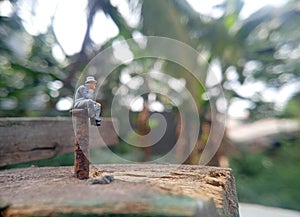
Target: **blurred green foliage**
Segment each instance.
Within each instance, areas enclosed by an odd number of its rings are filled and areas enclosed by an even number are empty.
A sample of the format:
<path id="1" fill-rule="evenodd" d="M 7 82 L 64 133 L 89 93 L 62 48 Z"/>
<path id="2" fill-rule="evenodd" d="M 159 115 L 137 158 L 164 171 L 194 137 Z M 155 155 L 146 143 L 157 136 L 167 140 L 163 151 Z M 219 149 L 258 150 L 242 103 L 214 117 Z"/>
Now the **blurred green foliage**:
<path id="1" fill-rule="evenodd" d="M 288 102 L 286 106 L 282 116 L 288 118 L 292 118 L 300 120 L 300 114 L 299 110 L 300 106 L 300 94 L 298 93 L 299 94 L 295 94 Z"/>
<path id="2" fill-rule="evenodd" d="M 64 94 L 61 81 L 64 77 L 63 70 L 51 54 L 51 50 L 55 40 L 53 32 L 49 31 L 49 33 L 33 36 L 26 32 L 22 24 L 21 20 L 16 14 L 11 17 L 0 17 L 0 47 L 0 109 L 0 116 L 54 116 L 59 114 L 55 108 L 56 103 L 59 96 Z"/>
<path id="3" fill-rule="evenodd" d="M 256 203 L 265 205 L 285 208 L 289 209 L 300 210 L 299 204 L 300 200 L 300 169 L 300 138 L 298 138 L 291 140 L 286 138 L 281 140 L 281 146 L 276 148 L 269 148 L 269 149 L 257 152 L 251 152 L 247 151 L 243 152 L 238 156 L 232 157 L 230 161 L 230 166 L 232 167 L 236 182 L 238 196 L 239 202 L 252 203 Z"/>
<path id="4" fill-rule="evenodd" d="M 300 65 L 298 60 L 300 35 L 298 25 L 300 21 L 300 12 L 297 6 L 297 1 L 290 0 L 280 8 L 264 7 L 247 18 L 241 19 L 240 14 L 244 3 L 240 0 L 228 0 L 215 7 L 224 13 L 218 17 L 198 13 L 184 0 L 147 0 L 143 1 L 127 0 L 129 11 L 136 15 L 137 25 L 129 25 L 119 7 L 114 5 L 108 0 L 99 1 L 89 0 L 87 5 L 86 16 L 87 27 L 81 49 L 78 53 L 71 55 L 63 54 L 65 58 L 62 62 L 54 58 L 52 50 L 55 46 L 62 48 L 51 23 L 46 32 L 31 36 L 24 27 L 27 21 L 22 14 L 27 11 L 34 18 L 37 8 L 25 8 L 26 4 L 22 1 L 11 1 L 12 13 L 8 16 L 0 16 L 0 116 L 45 116 L 67 115 L 57 109 L 57 103 L 61 100 L 66 99 L 71 103 L 76 83 L 84 67 L 94 56 L 117 41 L 130 38 L 137 34 L 169 37 L 183 42 L 195 48 L 207 62 L 200 66 L 208 71 L 209 63 L 218 63 L 222 74 L 221 80 L 229 105 L 236 99 L 248 101 L 251 117 L 256 119 L 281 115 L 282 111 L 274 109 L 274 100 L 263 94 L 267 90 L 277 92 L 290 83 L 299 83 Z M 173 64 L 165 61 L 163 69 L 165 73 L 171 73 L 173 77 L 185 79 L 187 87 L 197 101 L 197 105 L 200 111 L 204 111 L 207 105 L 202 96 L 205 91 L 209 93 L 214 87 L 204 87 L 184 71 Z M 102 29 L 102 26 L 92 26 L 97 12 L 102 12 L 114 22 L 120 31 L 118 35 L 101 44 L 96 44 L 90 37 L 91 27 Z M 128 65 L 123 65 L 116 69 L 116 74 L 108 79 L 101 90 L 103 94 L 99 98 L 106 106 L 105 115 L 109 115 L 108 111 L 113 97 L 113 88 L 119 84 L 121 70 L 132 70 L 133 63 Z M 255 84 L 260 84 L 259 90 L 254 88 L 251 94 L 242 92 L 239 87 Z M 146 71 L 152 68 L 156 61 L 149 65 L 149 60 L 142 60 L 140 64 Z M 29 0 L 27 5 L 34 5 L 35 1 Z M 133 53 L 137 52 L 134 47 L 130 47 Z M 210 98 L 219 98 L 211 94 Z M 56 17 L 53 13 L 52 21 Z M 184 53 L 178 55 L 185 57 Z"/>

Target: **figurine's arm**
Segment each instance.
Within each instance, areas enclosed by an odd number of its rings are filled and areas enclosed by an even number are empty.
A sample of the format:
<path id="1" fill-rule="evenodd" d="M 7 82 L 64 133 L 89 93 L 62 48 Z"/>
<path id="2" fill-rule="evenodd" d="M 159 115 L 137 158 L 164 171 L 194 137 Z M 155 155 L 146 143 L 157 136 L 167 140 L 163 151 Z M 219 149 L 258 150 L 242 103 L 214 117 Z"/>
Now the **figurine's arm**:
<path id="1" fill-rule="evenodd" d="M 85 86 L 81 86 L 78 90 L 81 96 L 85 99 L 92 99 L 93 101 L 94 94 L 88 90 L 89 89 Z"/>
<path id="2" fill-rule="evenodd" d="M 84 100 L 88 99 L 92 101 L 99 107 L 101 107 L 101 104 L 100 103 L 95 101 L 94 99 L 94 95 L 93 92 L 89 91 L 88 87 L 83 85 L 81 86 L 77 89 L 77 91 L 75 97 L 75 103 Z"/>

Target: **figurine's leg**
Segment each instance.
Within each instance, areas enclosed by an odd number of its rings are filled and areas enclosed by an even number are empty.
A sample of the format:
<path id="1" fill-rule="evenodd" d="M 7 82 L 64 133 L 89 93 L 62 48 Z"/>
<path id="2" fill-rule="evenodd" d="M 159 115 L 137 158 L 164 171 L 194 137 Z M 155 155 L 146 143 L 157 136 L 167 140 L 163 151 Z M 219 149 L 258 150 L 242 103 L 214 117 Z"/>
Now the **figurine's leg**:
<path id="1" fill-rule="evenodd" d="M 87 108 L 87 100 L 81 100 L 77 102 L 76 102 L 74 106 L 74 108 L 78 108 L 85 109 Z"/>
<path id="2" fill-rule="evenodd" d="M 94 106 L 95 112 L 95 119 L 97 120 L 101 120 L 100 116 L 101 112 L 101 107 L 100 107 L 96 105 Z"/>
<path id="3" fill-rule="evenodd" d="M 96 126 L 100 126 L 101 124 L 101 120 L 100 116 L 101 112 L 101 107 L 100 107 L 96 105 L 94 106 L 95 112 L 95 120 Z"/>
<path id="4" fill-rule="evenodd" d="M 87 102 L 88 114 L 90 118 L 95 118 L 96 114 L 95 109 L 95 102 L 92 100 L 87 100 L 86 104 Z"/>
<path id="5" fill-rule="evenodd" d="M 87 109 L 88 115 L 89 116 L 91 125 L 97 126 L 95 118 L 96 114 L 94 106 L 95 106 L 95 102 L 93 100 L 89 99 L 84 99 L 86 100 L 82 100 L 78 102 L 73 106 L 76 108 L 82 108 Z"/>

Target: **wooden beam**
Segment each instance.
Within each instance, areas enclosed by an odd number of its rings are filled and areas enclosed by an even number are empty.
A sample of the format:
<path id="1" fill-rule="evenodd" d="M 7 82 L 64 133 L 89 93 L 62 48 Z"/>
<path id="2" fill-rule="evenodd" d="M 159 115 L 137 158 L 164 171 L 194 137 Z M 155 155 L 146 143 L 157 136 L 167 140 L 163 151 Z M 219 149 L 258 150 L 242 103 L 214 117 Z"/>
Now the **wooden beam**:
<path id="1" fill-rule="evenodd" d="M 64 117 L 45 117 L 41 118 L 0 118 L 0 166 L 19 163 L 48 158 L 50 158 L 62 153 L 71 152 L 74 150 L 74 144 L 75 136 L 72 122 L 72 118 Z M 103 118 L 101 127 L 90 126 L 90 136 L 89 147 L 101 147 L 118 143 L 118 136 L 113 126 L 113 120 L 109 118 Z"/>
<path id="2" fill-rule="evenodd" d="M 185 165 L 124 164 L 122 165 L 95 165 L 105 174 L 114 176 L 115 181 L 106 185 L 93 185 L 88 181 L 79 180 L 73 176 L 73 167 L 53 167 L 14 169 L 0 171 L 0 209 L 0 216 L 61 216 L 66 215 L 95 216 L 127 214 L 136 214 L 142 216 L 200 216 L 207 217 L 226 216 L 235 217 L 239 216 L 238 205 L 234 179 L 230 169 L 212 167 Z"/>
<path id="3" fill-rule="evenodd" d="M 87 114 L 87 112 L 88 111 L 80 109 L 87 115 L 83 115 L 79 113 L 81 115 L 75 115 L 75 118 L 74 116 L 76 109 L 75 110 L 74 108 L 72 113 L 75 120 L 75 128 L 76 142 L 76 146 L 74 152 L 74 173 L 77 178 L 82 179 L 88 179 L 89 177 L 89 127 L 89 118 Z"/>

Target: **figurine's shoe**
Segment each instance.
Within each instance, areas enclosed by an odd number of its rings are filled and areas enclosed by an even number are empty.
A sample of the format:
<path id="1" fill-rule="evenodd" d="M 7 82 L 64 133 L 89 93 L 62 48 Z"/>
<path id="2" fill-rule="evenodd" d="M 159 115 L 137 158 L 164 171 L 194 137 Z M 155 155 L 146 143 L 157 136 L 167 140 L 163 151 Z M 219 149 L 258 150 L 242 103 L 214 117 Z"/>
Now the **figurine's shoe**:
<path id="1" fill-rule="evenodd" d="M 95 120 L 95 125 L 97 126 L 101 126 L 101 120 Z"/>

